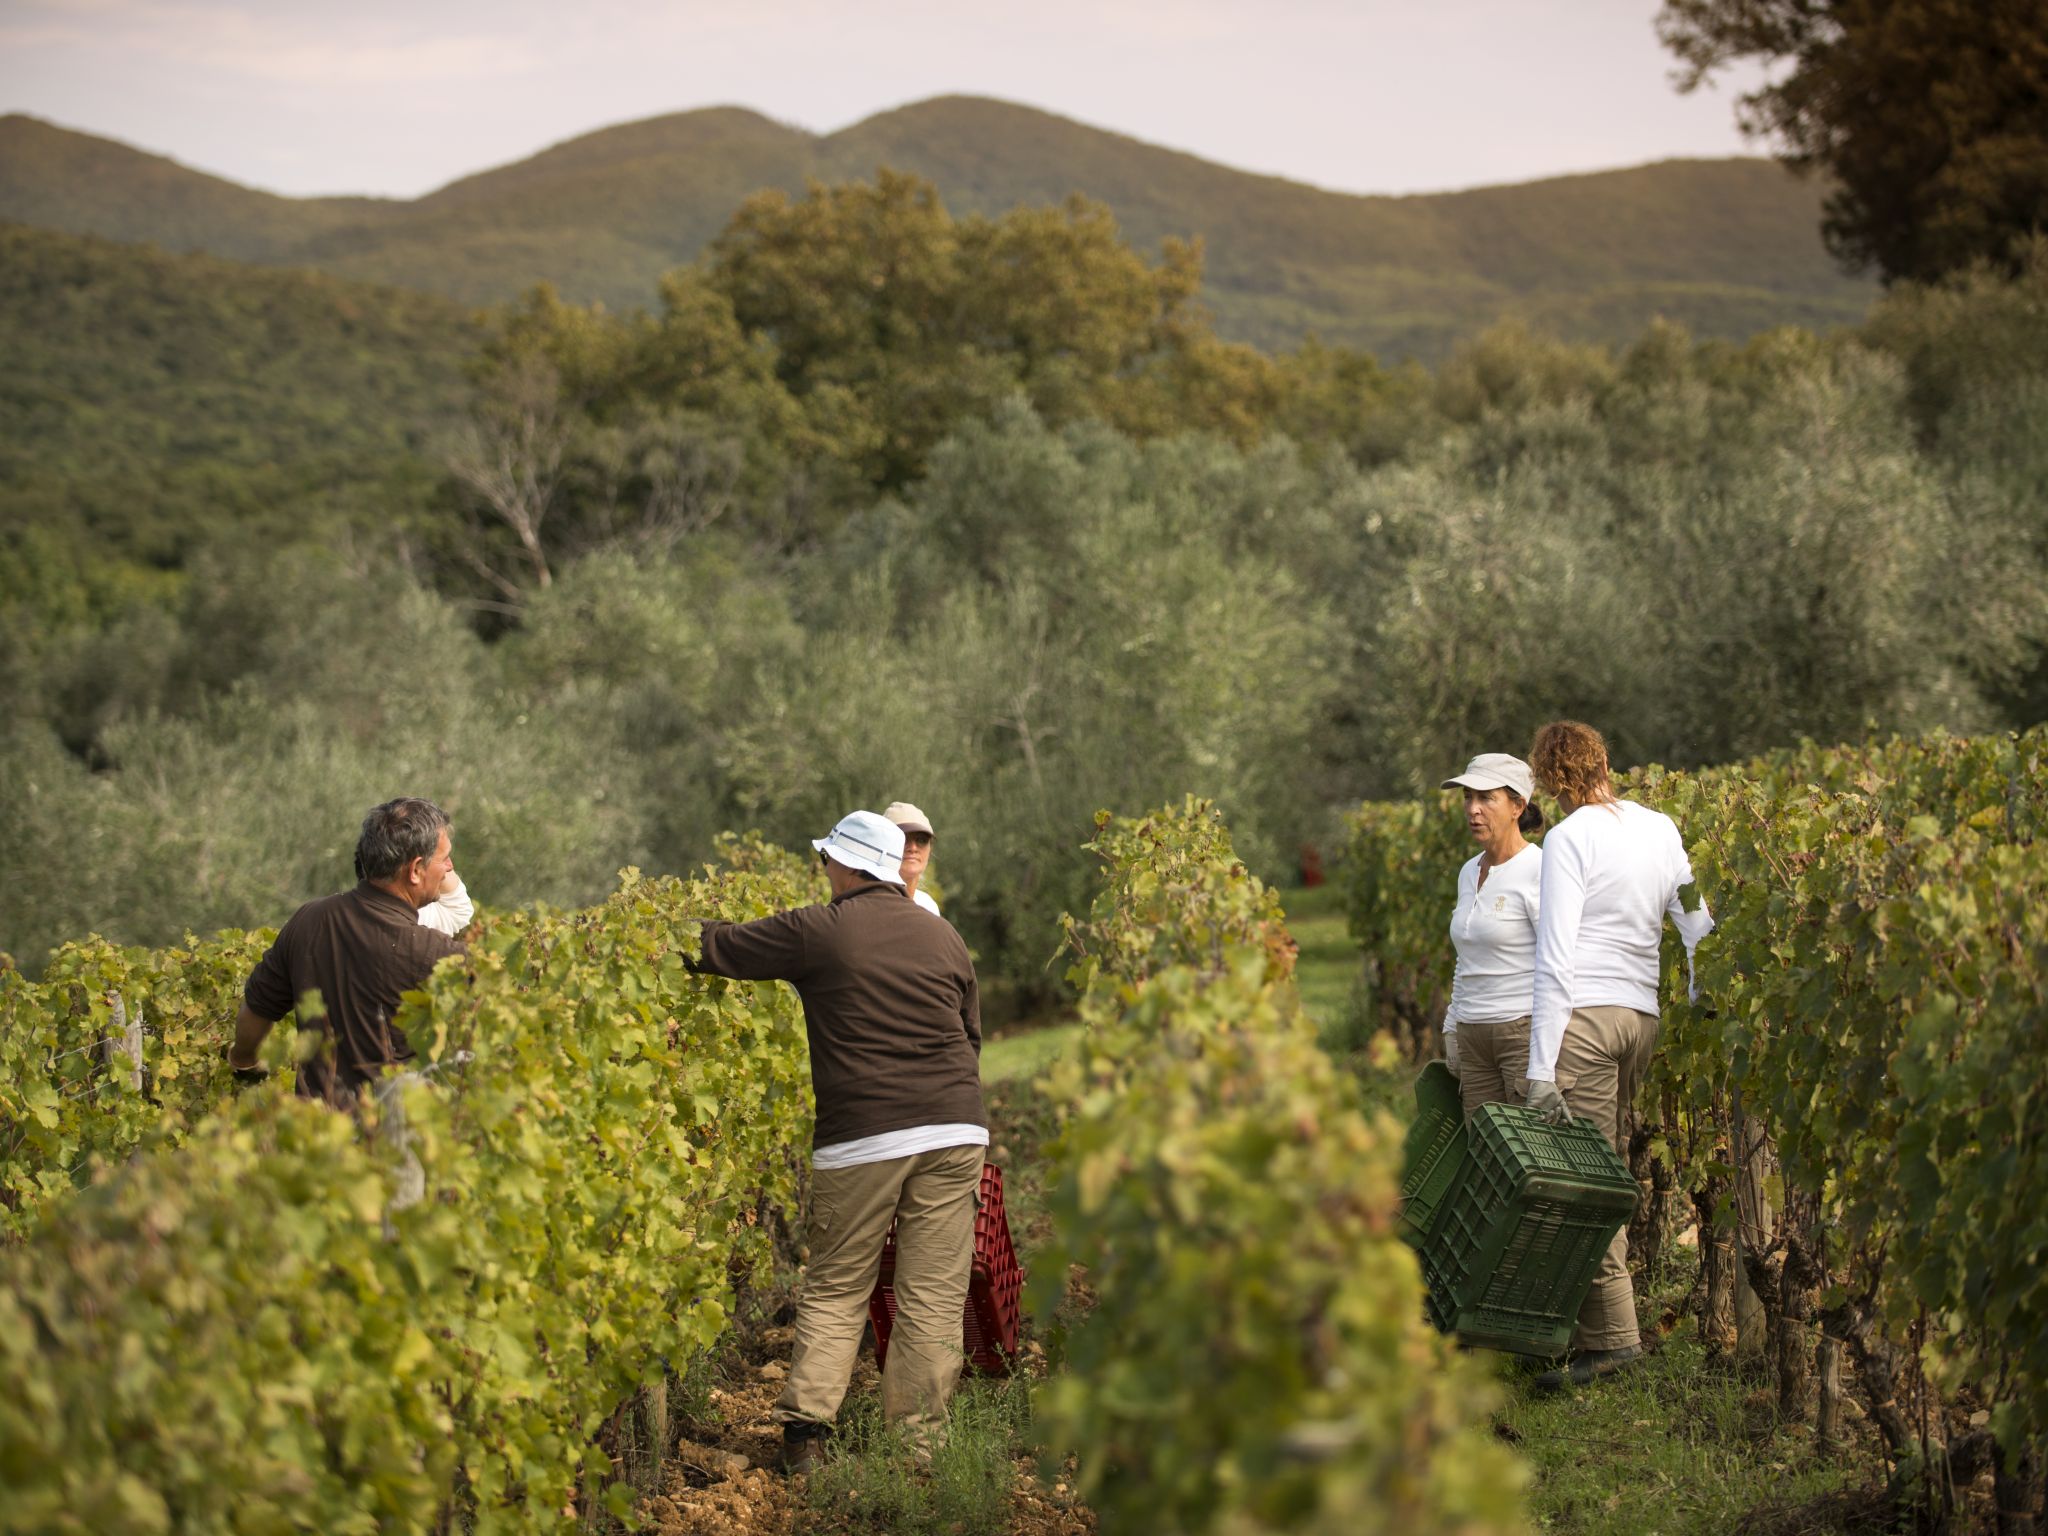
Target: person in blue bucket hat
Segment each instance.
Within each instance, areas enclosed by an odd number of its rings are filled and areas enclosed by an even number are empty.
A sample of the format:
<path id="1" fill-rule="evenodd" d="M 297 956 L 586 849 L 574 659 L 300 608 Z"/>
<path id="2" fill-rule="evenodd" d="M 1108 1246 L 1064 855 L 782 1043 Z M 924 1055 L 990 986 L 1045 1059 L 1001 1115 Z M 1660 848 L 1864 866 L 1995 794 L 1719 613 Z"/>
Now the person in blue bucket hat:
<path id="1" fill-rule="evenodd" d="M 833 892 L 830 901 L 746 923 L 703 922 L 697 970 L 733 978 L 790 981 L 803 1001 L 817 1114 L 807 1234 L 810 1252 L 799 1293 L 791 1367 L 775 1413 L 783 1425 L 785 1469 L 802 1472 L 814 1466 L 848 1386 L 889 1226 L 897 1226 L 896 1321 L 882 1381 L 883 1412 L 917 1432 L 938 1422 L 963 1366 L 961 1323 L 972 1263 L 975 1204 L 988 1135 L 979 1075 L 981 1036 L 977 979 L 964 943 L 952 926 L 907 898 L 901 871 L 905 833 L 887 818 L 864 810 L 850 813 L 814 843 Z"/>

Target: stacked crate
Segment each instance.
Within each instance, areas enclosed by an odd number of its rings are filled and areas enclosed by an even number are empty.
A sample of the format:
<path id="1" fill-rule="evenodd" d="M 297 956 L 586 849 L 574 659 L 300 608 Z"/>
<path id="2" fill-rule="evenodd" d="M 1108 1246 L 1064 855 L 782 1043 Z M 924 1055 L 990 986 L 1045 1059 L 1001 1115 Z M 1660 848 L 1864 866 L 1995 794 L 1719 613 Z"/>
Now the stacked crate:
<path id="1" fill-rule="evenodd" d="M 1418 1113 L 1407 1143 L 1410 1159 L 1404 1183 L 1404 1228 L 1420 1256 L 1431 1322 L 1466 1344 L 1549 1358 L 1564 1353 L 1590 1283 L 1614 1234 L 1636 1209 L 1637 1185 L 1604 1137 L 1583 1119 L 1554 1125 L 1518 1105 L 1489 1104 L 1445 1135 L 1443 1085 L 1431 1075 L 1451 1076 L 1441 1063 L 1432 1063 L 1417 1084 Z"/>
<path id="2" fill-rule="evenodd" d="M 1464 1170 L 1465 1142 L 1459 1082 L 1442 1061 L 1434 1061 L 1424 1068 L 1415 1085 L 1417 1113 L 1406 1138 L 1401 1198 L 1403 1235 L 1413 1244 L 1420 1244 L 1427 1236 L 1444 1201 Z"/>
<path id="3" fill-rule="evenodd" d="M 1002 1173 L 997 1165 L 985 1162 L 978 1191 L 970 1283 L 963 1316 L 963 1351 L 970 1366 L 992 1376 L 1006 1375 L 1018 1347 L 1023 1273 L 1016 1255 L 1004 1207 Z M 884 1244 L 878 1281 L 867 1308 L 874 1333 L 878 1366 L 885 1365 L 897 1308 L 893 1285 L 896 1255 L 895 1229 L 893 1223 Z"/>

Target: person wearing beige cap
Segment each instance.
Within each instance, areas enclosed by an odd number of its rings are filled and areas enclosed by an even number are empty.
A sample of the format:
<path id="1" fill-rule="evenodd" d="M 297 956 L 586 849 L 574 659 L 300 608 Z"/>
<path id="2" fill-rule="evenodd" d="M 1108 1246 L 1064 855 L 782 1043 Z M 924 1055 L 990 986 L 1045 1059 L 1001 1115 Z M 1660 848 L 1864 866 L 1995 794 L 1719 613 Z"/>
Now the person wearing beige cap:
<path id="1" fill-rule="evenodd" d="M 929 818 L 915 805 L 900 801 L 890 803 L 883 813 L 884 818 L 904 832 L 905 846 L 901 861 L 901 875 L 906 892 L 916 904 L 937 916 L 941 910 L 933 897 L 919 889 L 920 882 L 928 867 L 934 835 Z"/>
<path id="2" fill-rule="evenodd" d="M 1441 787 L 1463 789 L 1463 818 L 1480 851 L 1460 869 L 1450 933 L 1457 957 L 1450 1001 L 1442 1025 L 1445 1060 L 1459 1080 L 1463 1110 L 1468 1117 L 1483 1104 L 1519 1102 L 1527 1065 L 1543 850 L 1525 839 L 1543 825 L 1542 813 L 1533 803 L 1533 776 L 1527 763 L 1508 754 L 1490 753 L 1475 757 L 1461 774 L 1444 780 Z"/>

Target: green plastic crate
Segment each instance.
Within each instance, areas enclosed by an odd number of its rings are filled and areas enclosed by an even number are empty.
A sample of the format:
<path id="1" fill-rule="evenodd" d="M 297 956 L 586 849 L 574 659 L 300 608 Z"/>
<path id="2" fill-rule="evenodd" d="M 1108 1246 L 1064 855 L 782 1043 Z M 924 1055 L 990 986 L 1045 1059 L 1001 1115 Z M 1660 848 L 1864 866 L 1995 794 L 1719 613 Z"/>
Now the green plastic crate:
<path id="1" fill-rule="evenodd" d="M 1412 1243 L 1422 1243 L 1463 1171 L 1466 1150 L 1459 1082 L 1442 1061 L 1432 1061 L 1419 1074 L 1414 1089 L 1418 1112 L 1407 1133 L 1401 1190 L 1403 1235 Z"/>
<path id="2" fill-rule="evenodd" d="M 1584 1119 L 1553 1126 L 1521 1106 L 1494 1104 L 1482 1106 L 1466 1124 L 1464 1167 L 1420 1249 L 1430 1316 L 1436 1326 L 1471 1345 L 1548 1358 L 1565 1351 L 1589 1286 L 1615 1231 L 1632 1216 L 1638 1196 L 1637 1184 L 1598 1129 Z"/>

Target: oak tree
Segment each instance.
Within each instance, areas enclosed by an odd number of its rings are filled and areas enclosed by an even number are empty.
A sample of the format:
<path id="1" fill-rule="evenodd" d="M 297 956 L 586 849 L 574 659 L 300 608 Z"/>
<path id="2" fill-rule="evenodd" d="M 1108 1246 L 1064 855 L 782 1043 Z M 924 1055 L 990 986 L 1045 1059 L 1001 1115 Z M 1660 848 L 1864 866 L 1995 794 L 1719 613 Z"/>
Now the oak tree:
<path id="1" fill-rule="evenodd" d="M 1769 82 L 1740 98 L 1737 115 L 1746 134 L 1777 140 L 1787 163 L 1833 180 L 1822 229 L 1830 249 L 1851 269 L 1875 268 L 1884 279 L 1931 280 L 1981 261 L 2014 269 L 2025 237 L 2048 224 L 2048 5 L 2042 0 L 1666 0 L 1657 22 L 1660 38 L 1682 63 L 1676 82 L 1686 92 L 1739 59 L 1771 66 Z"/>

